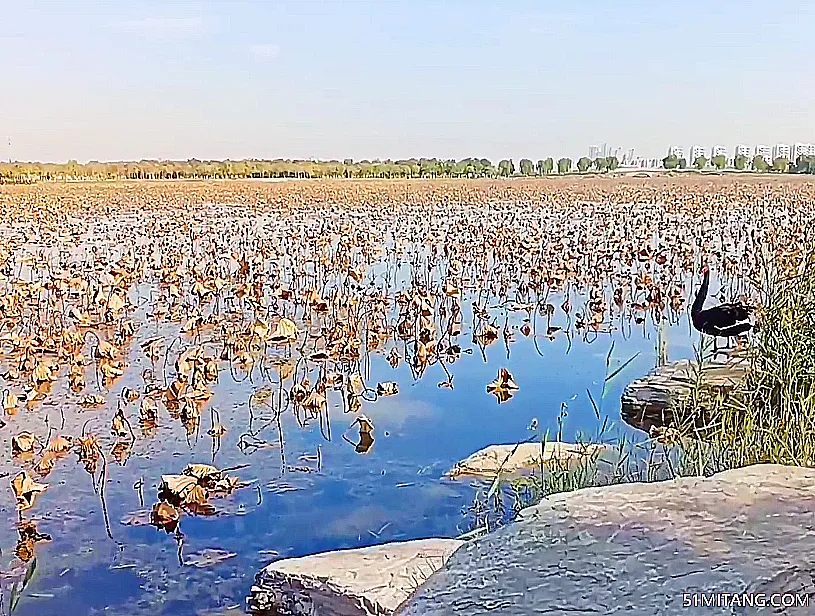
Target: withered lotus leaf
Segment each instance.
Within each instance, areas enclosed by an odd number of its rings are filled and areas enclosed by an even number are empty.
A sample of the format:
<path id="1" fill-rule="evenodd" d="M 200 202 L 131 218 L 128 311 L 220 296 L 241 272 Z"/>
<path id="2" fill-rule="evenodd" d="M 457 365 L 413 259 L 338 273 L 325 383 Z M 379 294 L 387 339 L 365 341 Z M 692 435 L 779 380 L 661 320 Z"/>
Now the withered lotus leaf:
<path id="1" fill-rule="evenodd" d="M 4 412 L 8 415 L 12 415 L 16 413 L 19 403 L 19 399 L 17 395 L 12 392 L 8 390 L 4 390 L 2 398 L 2 404 Z"/>
<path id="2" fill-rule="evenodd" d="M 227 433 L 227 429 L 224 425 L 219 423 L 214 425 L 207 433 L 210 436 L 214 438 L 221 438 Z"/>
<path id="3" fill-rule="evenodd" d="M 510 372 L 504 368 L 500 368 L 497 378 L 487 385 L 487 392 L 496 396 L 499 404 L 510 399 L 519 388 L 515 382 Z"/>
<path id="4" fill-rule="evenodd" d="M 124 415 L 123 409 L 119 408 L 112 419 L 111 432 L 115 437 L 120 438 L 126 437 L 130 432 L 127 426 L 128 423 Z"/>
<path id="5" fill-rule="evenodd" d="M 299 333 L 298 329 L 295 323 L 289 319 L 285 318 L 281 318 L 278 322 L 274 331 L 268 338 L 272 342 L 280 344 L 295 342 Z"/>
<path id="6" fill-rule="evenodd" d="M 391 396 L 398 394 L 399 390 L 397 382 L 383 382 L 377 384 L 377 394 L 384 397 Z"/>
<path id="7" fill-rule="evenodd" d="M 105 383 L 110 382 L 123 375 L 125 366 L 124 362 L 105 359 L 99 361 L 99 369 L 103 376 Z"/>
<path id="8" fill-rule="evenodd" d="M 33 466 L 33 470 L 41 477 L 46 477 L 52 471 L 59 456 L 52 451 L 46 450 L 38 462 Z"/>
<path id="9" fill-rule="evenodd" d="M 350 390 L 354 395 L 359 396 L 364 393 L 366 388 L 362 375 L 358 373 L 350 375 Z"/>
<path id="10" fill-rule="evenodd" d="M 193 489 L 198 486 L 198 480 L 194 477 L 187 475 L 172 475 L 162 475 L 162 481 L 159 487 L 159 495 L 161 499 L 177 504 L 182 504 L 186 502 Z"/>
<path id="11" fill-rule="evenodd" d="M 110 452 L 110 456 L 121 466 L 125 466 L 131 454 L 131 443 L 127 441 L 119 441 L 113 445 Z"/>
<path id="12" fill-rule="evenodd" d="M 175 531 L 180 520 L 181 515 L 179 511 L 176 507 L 169 503 L 163 501 L 155 504 L 151 512 L 151 524 L 170 533 Z"/>
<path id="13" fill-rule="evenodd" d="M 47 448 L 48 451 L 58 455 L 67 454 L 71 449 L 73 445 L 73 437 L 58 435 L 52 439 Z"/>
<path id="14" fill-rule="evenodd" d="M 75 450 L 78 453 L 79 461 L 83 463 L 87 472 L 93 474 L 101 454 L 96 435 L 89 434 L 78 438 Z"/>
<path id="15" fill-rule="evenodd" d="M 325 396 L 313 390 L 302 404 L 303 408 L 307 410 L 314 415 L 318 415 L 325 410 L 327 403 Z"/>
<path id="16" fill-rule="evenodd" d="M 11 446 L 13 456 L 18 456 L 22 454 L 32 453 L 36 450 L 42 449 L 42 446 L 35 435 L 28 431 L 22 431 L 11 438 Z"/>
<path id="17" fill-rule="evenodd" d="M 15 555 L 23 562 L 28 562 L 34 557 L 36 543 L 46 541 L 51 541 L 52 537 L 48 534 L 39 532 L 35 522 L 29 520 L 25 520 L 18 523 L 17 527 L 19 538 L 15 550 Z"/>
<path id="18" fill-rule="evenodd" d="M 76 363 L 72 363 L 69 369 L 68 377 L 71 390 L 78 393 L 82 391 L 86 386 L 85 371 L 82 365 Z"/>
<path id="19" fill-rule="evenodd" d="M 102 359 L 108 359 L 112 360 L 115 359 L 118 353 L 118 349 L 114 345 L 109 342 L 105 340 L 101 340 L 96 348 L 95 353 L 96 357 Z"/>
<path id="20" fill-rule="evenodd" d="M 374 426 L 372 422 L 368 417 L 364 415 L 360 415 L 355 422 L 359 425 L 359 429 L 360 433 L 372 433 L 374 429 Z"/>
<path id="21" fill-rule="evenodd" d="M 400 365 L 401 357 L 396 347 L 393 347 L 390 351 L 387 356 L 388 363 L 390 364 L 392 368 L 396 368 Z"/>
<path id="22" fill-rule="evenodd" d="M 122 397 L 128 402 L 134 402 L 139 399 L 140 395 L 141 395 L 139 391 L 126 387 L 122 391 Z"/>
<path id="23" fill-rule="evenodd" d="M 17 501 L 17 508 L 22 511 L 27 510 L 33 507 L 39 495 L 47 490 L 47 485 L 38 483 L 34 481 L 27 471 L 22 471 L 12 479 L 11 486 L 12 490 Z"/>
<path id="24" fill-rule="evenodd" d="M 32 375 L 32 381 L 36 384 L 46 383 L 47 382 L 56 380 L 57 366 L 46 362 L 39 362 L 34 369 Z"/>
<path id="25" fill-rule="evenodd" d="M 81 406 L 88 408 L 97 407 L 105 404 L 105 398 L 100 394 L 90 394 L 82 398 L 80 402 Z"/>
<path id="26" fill-rule="evenodd" d="M 186 466 L 182 472 L 184 475 L 192 477 L 200 481 L 206 481 L 213 478 L 216 480 L 220 479 L 222 474 L 217 468 L 211 465 L 198 463 L 194 463 Z"/>

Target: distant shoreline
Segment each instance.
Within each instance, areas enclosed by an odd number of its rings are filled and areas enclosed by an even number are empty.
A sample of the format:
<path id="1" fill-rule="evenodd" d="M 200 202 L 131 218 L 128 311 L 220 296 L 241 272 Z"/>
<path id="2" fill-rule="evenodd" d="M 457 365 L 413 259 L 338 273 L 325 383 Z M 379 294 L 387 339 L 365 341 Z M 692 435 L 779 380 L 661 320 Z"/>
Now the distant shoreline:
<path id="1" fill-rule="evenodd" d="M 720 171 L 708 171 L 686 170 L 680 171 L 654 170 L 632 171 L 625 170 L 611 173 L 585 172 L 556 173 L 544 175 L 482 176 L 474 177 L 459 176 L 411 177 L 341 177 L 334 176 L 257 178 L 259 177 L 227 177 L 131 178 L 127 177 L 105 178 L 92 177 L 82 178 L 37 178 L 14 180 L 0 178 L 0 186 L 67 185 L 139 183 L 193 184 L 204 183 L 242 183 L 272 184 L 294 182 L 373 182 L 378 183 L 399 182 L 543 182 L 573 180 L 595 180 L 602 181 L 626 179 L 713 179 L 717 178 L 815 181 L 813 174 L 726 170 Z"/>

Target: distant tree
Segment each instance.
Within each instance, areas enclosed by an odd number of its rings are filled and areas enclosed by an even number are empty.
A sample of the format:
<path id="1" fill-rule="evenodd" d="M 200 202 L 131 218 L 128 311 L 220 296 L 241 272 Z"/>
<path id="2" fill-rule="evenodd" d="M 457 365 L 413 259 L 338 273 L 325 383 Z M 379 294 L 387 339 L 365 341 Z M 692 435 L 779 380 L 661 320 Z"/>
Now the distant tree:
<path id="1" fill-rule="evenodd" d="M 723 170 L 727 163 L 727 158 L 723 155 L 718 155 L 713 157 L 712 157 L 711 161 L 714 166 L 719 170 Z"/>
<path id="2" fill-rule="evenodd" d="M 554 168 L 554 161 L 552 157 L 548 157 L 543 161 L 544 165 L 544 173 L 546 174 L 550 174 L 553 172 Z"/>
<path id="3" fill-rule="evenodd" d="M 353 165 L 353 159 L 349 158 L 345 158 L 342 165 L 349 166 Z"/>
<path id="4" fill-rule="evenodd" d="M 680 158 L 677 165 L 679 169 L 686 169 L 688 165 L 687 164 L 687 160 L 683 157 L 684 158 Z"/>
<path id="5" fill-rule="evenodd" d="M 815 156 L 799 156 L 796 160 L 795 167 L 791 170 L 796 173 L 805 173 L 810 174 L 815 173 Z"/>
<path id="6" fill-rule="evenodd" d="M 783 173 L 788 171 L 789 165 L 789 160 L 784 157 L 778 157 L 773 160 L 772 167 L 773 171 L 781 172 Z"/>
<path id="7" fill-rule="evenodd" d="M 610 156 L 606 159 L 608 170 L 612 172 L 616 170 L 619 166 L 619 162 L 616 156 Z"/>
<path id="8" fill-rule="evenodd" d="M 706 166 L 708 161 L 707 160 L 705 156 L 704 156 L 699 155 L 693 162 L 693 164 L 696 169 L 701 170 Z"/>
<path id="9" fill-rule="evenodd" d="M 515 171 L 514 162 L 510 159 L 504 159 L 499 162 L 498 168 L 498 172 L 500 176 L 506 177 L 514 175 Z"/>
<path id="10" fill-rule="evenodd" d="M 558 173 L 567 173 L 571 170 L 572 166 L 572 162 L 570 158 L 560 158 L 557 163 L 558 167 Z"/>
<path id="11" fill-rule="evenodd" d="M 760 172 L 765 172 L 769 170 L 769 165 L 762 155 L 757 155 L 753 157 L 752 166 L 753 170 Z"/>
<path id="12" fill-rule="evenodd" d="M 521 159 L 519 163 L 519 168 L 521 175 L 528 176 L 534 175 L 534 166 L 532 161 L 528 159 Z"/>
<path id="13" fill-rule="evenodd" d="M 591 167 L 592 161 L 587 157 L 581 157 L 577 162 L 577 167 L 579 172 L 584 173 Z"/>
<path id="14" fill-rule="evenodd" d="M 678 168 L 679 161 L 678 156 L 671 154 L 662 159 L 664 169 L 670 170 Z"/>
<path id="15" fill-rule="evenodd" d="M 593 164 L 594 168 L 599 172 L 605 172 L 608 167 L 608 162 L 607 158 L 603 157 L 599 157 L 593 160 Z"/>
<path id="16" fill-rule="evenodd" d="M 496 174 L 496 170 L 493 164 L 489 159 L 485 158 L 478 160 L 479 166 L 479 174 L 483 177 L 492 177 Z"/>
<path id="17" fill-rule="evenodd" d="M 737 155 L 734 159 L 734 165 L 737 170 L 745 170 L 747 163 L 747 158 L 743 155 Z"/>
<path id="18" fill-rule="evenodd" d="M 541 176 L 545 174 L 545 162 L 543 159 L 539 159 L 536 163 L 535 165 L 536 173 Z"/>

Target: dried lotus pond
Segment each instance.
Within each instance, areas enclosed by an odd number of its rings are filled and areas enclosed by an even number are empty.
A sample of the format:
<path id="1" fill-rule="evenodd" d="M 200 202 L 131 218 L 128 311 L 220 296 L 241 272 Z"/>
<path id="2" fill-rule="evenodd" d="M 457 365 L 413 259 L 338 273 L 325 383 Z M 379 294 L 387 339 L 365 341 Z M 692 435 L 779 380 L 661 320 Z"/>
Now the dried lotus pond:
<path id="1" fill-rule="evenodd" d="M 751 298 L 762 244 L 790 259 L 799 236 L 812 225 L 815 187 L 794 177 L 714 178 L 263 182 L 241 181 L 43 183 L 0 187 L 0 573 L 5 613 L 11 585 L 28 580 L 13 612 L 18 616 L 168 615 L 226 611 L 242 604 L 255 572 L 274 554 L 284 557 L 431 536 L 458 536 L 479 523 L 471 504 L 491 486 L 443 478 L 455 463 L 492 444 L 516 443 L 547 432 L 571 442 L 604 426 L 636 441 L 649 437 L 620 423 L 619 397 L 624 384 L 653 368 L 664 338 L 670 360 L 694 356 L 687 311 L 703 256 L 718 274 L 712 289 L 719 299 Z"/>

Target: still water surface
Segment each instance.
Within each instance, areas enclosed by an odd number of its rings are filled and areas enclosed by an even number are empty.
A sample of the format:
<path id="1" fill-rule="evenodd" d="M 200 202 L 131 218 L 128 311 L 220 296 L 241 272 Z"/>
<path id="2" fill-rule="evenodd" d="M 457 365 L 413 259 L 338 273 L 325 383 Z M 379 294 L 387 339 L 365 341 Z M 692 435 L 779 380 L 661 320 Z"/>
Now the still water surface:
<path id="1" fill-rule="evenodd" d="M 513 443 L 530 437 L 529 424 L 536 418 L 541 432 L 562 433 L 564 441 L 597 438 L 601 423 L 608 421 L 603 440 L 623 435 L 639 442 L 647 436 L 621 423 L 619 398 L 626 383 L 650 371 L 657 361 L 657 328 L 649 318 L 642 325 L 616 318 L 612 332 L 591 334 L 585 339 L 571 327 L 569 340 L 562 331 L 548 339 L 546 317 L 538 316 L 537 336 L 524 337 L 519 330 L 524 313 L 509 314 L 516 340 L 507 347 L 502 339 L 485 348 L 484 355 L 472 341 L 471 300 L 465 298 L 461 356 L 451 367 L 454 389 L 438 387 L 447 377 L 439 365 L 431 365 L 418 382 L 404 363 L 393 370 L 382 353 L 372 356 L 369 383 L 396 381 L 400 393 L 362 404 L 375 427 L 375 444 L 363 456 L 348 442 L 359 439 L 351 415 L 344 415 L 339 401 L 329 396 L 331 438 L 329 442 L 317 422 L 302 428 L 291 413 L 283 414 L 284 464 L 278 446 L 243 452 L 237 444 L 250 419 L 250 397 L 259 383 L 235 380 L 223 370 L 209 406 L 219 410 L 221 422 L 229 428 L 216 451 L 206 433 L 210 419 L 205 411 L 200 434 L 189 438 L 180 424 L 163 415 L 152 438 L 138 438 L 123 466 L 108 456 L 105 511 L 89 476 L 72 455 L 47 477 L 48 490 L 28 517 L 53 540 L 37 545 L 37 570 L 15 612 L 21 616 L 152 615 L 182 616 L 212 613 L 242 605 L 258 569 L 276 558 L 432 536 L 453 537 L 472 529 L 474 520 L 467 510 L 481 486 L 466 480 L 450 481 L 443 476 L 457 461 L 490 444 Z M 211 517 L 184 516 L 181 525 L 184 537 L 180 548 L 174 537 L 142 523 L 153 503 L 162 474 L 179 473 L 188 463 L 210 463 L 220 468 L 242 467 L 232 472 L 250 485 L 215 503 L 220 513 Z M 693 356 L 696 339 L 684 314 L 672 326 L 664 322 L 669 361 Z M 139 387 L 133 378 L 151 365 L 138 348 L 154 332 L 141 330 L 130 347 L 128 362 L 133 368 L 112 390 L 112 400 L 125 387 Z M 501 405 L 484 389 L 502 367 L 509 369 L 520 388 L 513 398 Z M 12 529 L 18 515 L 9 489 L 0 490 L 1 528 Z M 194 566 L 202 551 L 215 549 L 235 555 L 209 567 Z M 78 434 L 87 419 L 94 426 L 93 411 L 66 418 L 65 433 Z M 603 391 L 612 342 L 611 371 L 637 356 Z M 0 536 L 4 567 L 13 551 L 16 535 Z M 568 329 L 570 319 L 558 308 L 550 323 Z M 602 408 L 599 421 L 587 394 L 588 388 Z M 264 408 L 253 408 L 254 421 L 262 423 Z M 0 473 L 16 473 L 16 467 L 7 462 Z M 105 433 L 107 424 L 100 422 L 96 432 Z M 559 307 L 563 296 L 549 298 Z M 7 429 L 2 446 L 9 447 Z"/>

